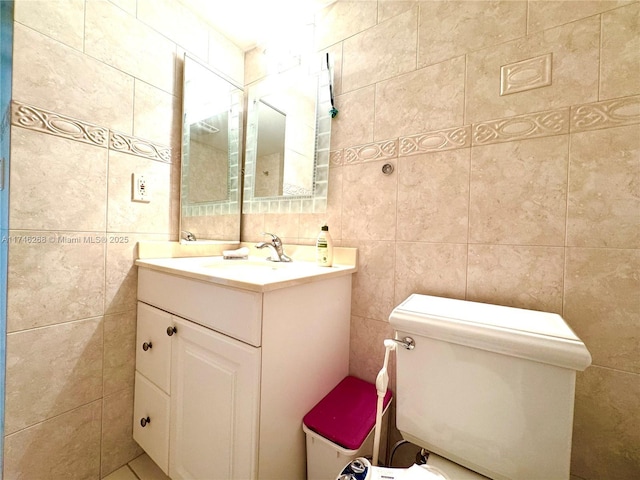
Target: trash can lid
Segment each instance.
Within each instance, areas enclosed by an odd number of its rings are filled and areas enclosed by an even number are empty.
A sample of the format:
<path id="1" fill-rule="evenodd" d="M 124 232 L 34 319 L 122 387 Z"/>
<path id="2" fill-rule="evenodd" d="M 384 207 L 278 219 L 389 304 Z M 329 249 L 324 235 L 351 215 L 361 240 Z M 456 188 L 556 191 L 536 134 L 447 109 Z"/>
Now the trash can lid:
<path id="1" fill-rule="evenodd" d="M 304 417 L 303 422 L 306 427 L 341 447 L 351 450 L 358 450 L 376 423 L 377 391 L 375 385 L 355 377 L 347 376 Z M 392 397 L 391 391 L 387 390 L 383 404 L 385 409 Z"/>

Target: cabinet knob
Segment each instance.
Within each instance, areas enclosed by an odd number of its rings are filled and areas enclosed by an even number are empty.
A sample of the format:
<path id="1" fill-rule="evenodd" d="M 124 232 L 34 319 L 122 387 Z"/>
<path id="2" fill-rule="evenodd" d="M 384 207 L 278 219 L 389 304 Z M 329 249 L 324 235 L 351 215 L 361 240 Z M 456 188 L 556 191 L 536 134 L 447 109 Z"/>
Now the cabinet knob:
<path id="1" fill-rule="evenodd" d="M 169 326 L 167 329 L 167 334 L 168 336 L 172 336 L 175 333 L 177 333 L 177 328 L 174 326 Z"/>
<path id="2" fill-rule="evenodd" d="M 152 348 L 152 342 L 144 342 L 142 346 L 143 350 L 146 351 Z"/>
<path id="3" fill-rule="evenodd" d="M 148 424 L 150 423 L 150 418 L 148 415 L 146 418 L 142 418 L 140 421 L 140 423 L 143 428 Z"/>

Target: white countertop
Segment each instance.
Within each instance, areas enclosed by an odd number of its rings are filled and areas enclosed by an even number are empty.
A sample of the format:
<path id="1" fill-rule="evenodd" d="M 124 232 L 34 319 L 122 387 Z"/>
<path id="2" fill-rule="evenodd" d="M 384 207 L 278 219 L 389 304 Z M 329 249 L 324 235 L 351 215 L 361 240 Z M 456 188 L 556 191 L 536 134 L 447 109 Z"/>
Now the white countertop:
<path id="1" fill-rule="evenodd" d="M 251 256 L 246 260 L 226 260 L 221 256 L 204 256 L 202 257 L 191 257 L 139 259 L 134 263 L 139 267 L 236 288 L 259 292 L 264 292 L 333 277 L 351 274 L 356 272 L 357 268 L 354 255 L 353 264 L 335 264 L 331 267 L 325 267 L 319 266 L 314 262 L 295 259 L 290 263 L 268 261 L 263 257 Z"/>

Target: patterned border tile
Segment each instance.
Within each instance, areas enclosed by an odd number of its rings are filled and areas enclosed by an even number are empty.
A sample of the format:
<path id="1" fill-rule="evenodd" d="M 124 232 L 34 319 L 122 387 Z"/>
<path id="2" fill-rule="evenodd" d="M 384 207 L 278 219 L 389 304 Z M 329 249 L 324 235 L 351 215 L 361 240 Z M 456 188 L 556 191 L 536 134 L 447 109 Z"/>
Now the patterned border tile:
<path id="1" fill-rule="evenodd" d="M 571 107 L 571 131 L 576 132 L 640 123 L 640 95 Z"/>
<path id="2" fill-rule="evenodd" d="M 563 134 L 569 133 L 569 107 L 564 109 L 527 114 L 508 118 L 473 124 L 473 145 L 482 145 L 547 136 Z"/>
<path id="3" fill-rule="evenodd" d="M 109 132 L 107 128 L 102 127 L 66 116 L 28 105 L 13 101 L 12 116 L 12 125 L 14 125 L 49 134 L 106 148 L 108 145 L 108 140 Z"/>
<path id="4" fill-rule="evenodd" d="M 373 143 L 355 147 L 351 147 L 344 150 L 344 164 L 352 164 L 395 158 L 398 156 L 398 139 L 380 142 Z"/>
<path id="5" fill-rule="evenodd" d="M 343 150 L 336 150 L 330 152 L 330 165 L 341 166 L 343 163 L 344 154 Z"/>
<path id="6" fill-rule="evenodd" d="M 510 64 L 501 67 L 501 88 L 500 95 L 502 96 L 551 85 L 552 81 L 552 53 L 547 54 Z"/>
<path id="7" fill-rule="evenodd" d="M 443 130 L 424 133 L 406 137 L 400 137 L 399 142 L 399 154 L 403 156 L 415 155 L 429 152 L 440 151 L 470 147 L 471 145 L 471 125 Z"/>
<path id="8" fill-rule="evenodd" d="M 11 116 L 11 125 L 57 136 L 71 140 L 87 143 L 96 146 L 110 149 L 167 163 L 171 163 L 172 155 L 171 149 L 167 146 L 156 144 L 140 138 L 112 131 L 107 128 L 33 106 L 24 104 L 16 101 L 12 101 Z"/>
<path id="9" fill-rule="evenodd" d="M 171 151 L 169 147 L 158 145 L 153 143 L 139 138 L 116 132 L 110 131 L 109 142 L 109 148 L 121 152 L 139 156 L 168 163 L 171 163 Z"/>

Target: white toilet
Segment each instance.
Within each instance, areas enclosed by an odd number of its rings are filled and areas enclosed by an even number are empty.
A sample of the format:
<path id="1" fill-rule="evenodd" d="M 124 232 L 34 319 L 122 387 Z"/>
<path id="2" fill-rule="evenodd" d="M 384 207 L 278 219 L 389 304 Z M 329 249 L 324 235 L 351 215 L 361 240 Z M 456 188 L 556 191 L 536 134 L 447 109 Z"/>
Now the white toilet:
<path id="1" fill-rule="evenodd" d="M 582 371 L 590 365 L 591 357 L 585 346 L 560 316 L 556 314 L 414 294 L 393 310 L 390 319 L 398 341 L 415 344 L 411 349 L 397 345 L 396 424 L 404 439 L 433 452 L 429 462 L 451 479 L 480 478 L 476 472 L 494 479 L 567 480 L 569 476 L 576 370 Z"/>

